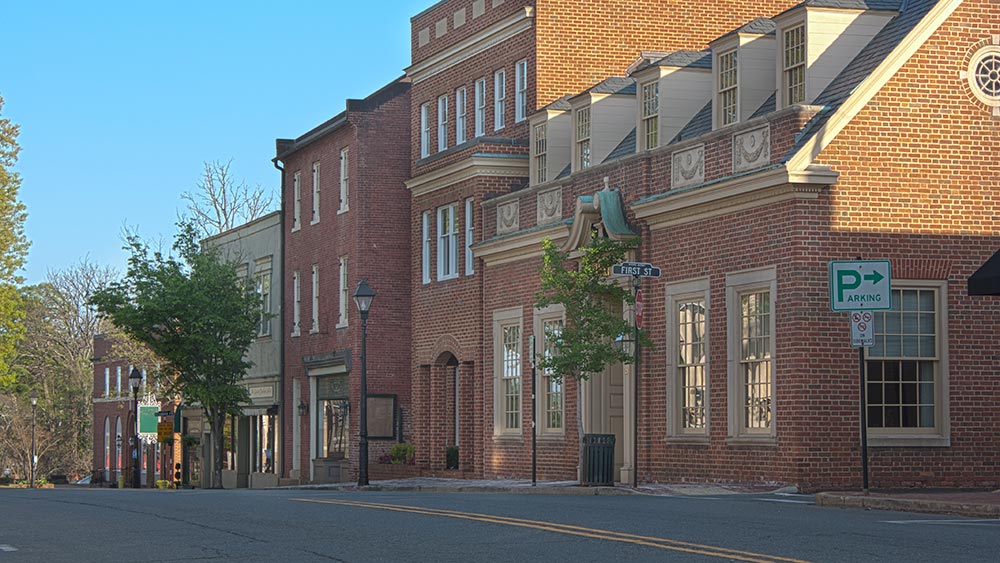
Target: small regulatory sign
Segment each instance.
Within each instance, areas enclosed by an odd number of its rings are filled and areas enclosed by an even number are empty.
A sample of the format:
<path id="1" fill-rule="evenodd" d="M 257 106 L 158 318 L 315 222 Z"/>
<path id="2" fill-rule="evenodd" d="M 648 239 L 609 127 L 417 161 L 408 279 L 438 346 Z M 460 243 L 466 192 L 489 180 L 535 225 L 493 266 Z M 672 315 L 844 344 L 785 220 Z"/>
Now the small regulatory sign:
<path id="1" fill-rule="evenodd" d="M 854 311 L 850 313 L 851 335 L 851 345 L 854 347 L 869 347 L 874 346 L 873 313 L 869 311 Z"/>
<path id="2" fill-rule="evenodd" d="M 159 422 L 157 426 L 157 441 L 162 443 L 173 437 L 174 426 L 172 421 L 168 421 L 164 422 Z"/>
<path id="3" fill-rule="evenodd" d="M 645 277 L 660 277 L 661 273 L 660 268 L 653 266 L 648 263 L 638 263 L 627 262 L 619 264 L 612 265 L 612 273 L 615 275 Z"/>

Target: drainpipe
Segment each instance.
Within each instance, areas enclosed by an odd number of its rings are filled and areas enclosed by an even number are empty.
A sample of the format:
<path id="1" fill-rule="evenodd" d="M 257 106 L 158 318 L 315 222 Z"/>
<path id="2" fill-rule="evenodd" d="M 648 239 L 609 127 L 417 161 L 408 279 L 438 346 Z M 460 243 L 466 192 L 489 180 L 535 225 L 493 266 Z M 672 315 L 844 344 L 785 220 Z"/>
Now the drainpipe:
<path id="1" fill-rule="evenodd" d="M 277 163 L 280 161 L 276 158 L 271 161 L 275 168 L 280 171 L 279 200 L 279 222 L 281 263 L 281 273 L 279 284 L 280 305 L 279 310 L 279 334 L 281 335 L 279 349 L 279 376 L 280 382 L 278 390 L 279 414 L 281 422 L 280 426 L 281 430 L 280 443 L 285 444 L 284 433 L 291 430 L 291 424 L 287 429 L 285 425 L 287 407 L 284 392 L 284 385 L 286 377 L 285 370 L 285 338 L 284 315 L 285 279 L 286 275 L 285 268 L 285 243 L 283 190 L 285 179 L 285 169 Z M 283 448 L 279 448 L 273 445 L 275 456 L 274 464 L 276 469 L 280 467 L 278 471 L 280 483 L 280 475 L 284 473 L 284 465 L 287 455 Z M 280 466 L 279 463 L 279 450 L 280 452 Z"/>

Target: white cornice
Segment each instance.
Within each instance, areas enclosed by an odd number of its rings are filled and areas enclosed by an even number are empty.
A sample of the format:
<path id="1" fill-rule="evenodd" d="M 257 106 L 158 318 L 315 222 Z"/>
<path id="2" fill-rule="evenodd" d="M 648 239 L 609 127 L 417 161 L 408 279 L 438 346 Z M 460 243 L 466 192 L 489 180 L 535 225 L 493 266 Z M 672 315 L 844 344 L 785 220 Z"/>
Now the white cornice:
<path id="1" fill-rule="evenodd" d="M 462 160 L 447 166 L 410 179 L 404 183 L 411 192 L 411 197 L 421 196 L 471 178 L 479 176 L 512 177 L 527 177 L 529 173 L 528 159 L 527 155 L 505 155 L 501 157 L 477 155 Z"/>
<path id="2" fill-rule="evenodd" d="M 434 76 L 527 30 L 533 28 L 534 8 L 526 7 L 505 19 L 500 21 L 488 28 L 424 60 L 405 69 L 405 73 L 415 85 Z"/>
<path id="3" fill-rule="evenodd" d="M 492 242 L 484 242 L 474 246 L 473 251 L 475 257 L 483 259 L 486 266 L 490 266 L 523 260 L 543 255 L 542 242 L 547 238 L 555 242 L 565 239 L 569 233 L 569 227 L 564 221 L 544 228 L 521 234 L 517 234 Z"/>
<path id="4" fill-rule="evenodd" d="M 961 0 L 942 0 L 936 4 L 871 74 L 858 85 L 850 96 L 837 110 L 818 131 L 811 135 L 809 139 L 787 163 L 788 169 L 804 169 L 815 160 L 821 151 L 833 141 L 842 129 L 848 125 L 854 117 L 864 109 L 871 100 L 912 56 L 948 18 L 961 4 Z"/>
<path id="5" fill-rule="evenodd" d="M 828 167 L 812 166 L 807 171 L 789 171 L 783 167 L 685 191 L 652 201 L 632 205 L 636 218 L 646 220 L 651 230 L 704 219 L 736 211 L 793 199 L 816 199 L 823 188 L 835 183 L 839 174 Z"/>

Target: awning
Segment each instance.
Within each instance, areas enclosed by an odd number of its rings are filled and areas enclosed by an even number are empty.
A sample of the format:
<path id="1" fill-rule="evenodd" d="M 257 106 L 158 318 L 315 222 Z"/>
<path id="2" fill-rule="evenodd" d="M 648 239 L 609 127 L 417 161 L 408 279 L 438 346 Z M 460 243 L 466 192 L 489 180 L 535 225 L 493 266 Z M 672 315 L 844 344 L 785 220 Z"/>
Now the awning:
<path id="1" fill-rule="evenodd" d="M 968 278 L 968 295 L 1000 295 L 1000 249 L 974 273 Z"/>

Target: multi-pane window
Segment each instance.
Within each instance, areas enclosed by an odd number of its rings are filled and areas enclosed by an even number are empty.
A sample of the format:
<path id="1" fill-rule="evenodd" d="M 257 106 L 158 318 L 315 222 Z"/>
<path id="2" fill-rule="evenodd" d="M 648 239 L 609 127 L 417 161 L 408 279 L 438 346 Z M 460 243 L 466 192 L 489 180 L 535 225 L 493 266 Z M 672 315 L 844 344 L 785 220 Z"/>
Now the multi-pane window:
<path id="1" fill-rule="evenodd" d="M 349 150 L 345 147 L 340 154 L 340 181 L 339 212 L 346 212 L 349 208 L 348 195 L 349 197 Z"/>
<path id="2" fill-rule="evenodd" d="M 424 158 L 430 155 L 430 133 L 429 110 L 429 103 L 425 103 L 420 106 L 420 157 Z"/>
<path id="3" fill-rule="evenodd" d="M 350 298 L 348 280 L 348 258 L 345 256 L 339 258 L 339 289 L 338 293 L 339 299 L 338 309 L 339 313 L 337 327 L 348 326 L 348 317 Z"/>
<path id="4" fill-rule="evenodd" d="M 269 270 L 255 273 L 255 288 L 258 295 L 261 300 L 259 317 L 258 322 L 258 336 L 267 336 L 271 334 L 271 273 Z"/>
<path id="5" fill-rule="evenodd" d="M 576 157 L 578 169 L 588 168 L 591 164 L 591 148 L 590 137 L 591 133 L 590 112 L 590 107 L 585 107 L 576 111 Z"/>
<path id="6" fill-rule="evenodd" d="M 456 145 L 466 142 L 466 87 L 461 87 L 456 90 L 455 95 L 456 99 L 455 108 L 455 127 Z"/>
<path id="7" fill-rule="evenodd" d="M 805 102 L 805 28 L 803 24 L 783 32 L 783 67 L 785 104 L 790 105 Z"/>
<path id="8" fill-rule="evenodd" d="M 422 252 L 421 256 L 422 260 L 422 283 L 426 284 L 430 282 L 430 263 L 431 245 L 430 222 L 430 212 L 427 211 L 422 214 Z"/>
<path id="9" fill-rule="evenodd" d="M 116 395 L 120 396 L 122 389 L 122 370 L 121 366 L 116 366 Z"/>
<path id="10" fill-rule="evenodd" d="M 107 397 L 110 391 L 110 368 L 106 367 L 104 371 L 104 396 Z"/>
<path id="11" fill-rule="evenodd" d="M 544 123 L 534 126 L 534 161 L 535 183 L 544 183 L 547 179 L 547 125 Z"/>
<path id="12" fill-rule="evenodd" d="M 881 429 L 934 429 L 939 418 L 937 411 L 940 380 L 940 365 L 938 335 L 938 291 L 936 288 L 892 289 L 891 310 L 874 312 L 874 346 L 870 348 L 866 364 L 867 378 L 867 415 L 869 427 Z"/>
<path id="13" fill-rule="evenodd" d="M 677 345 L 678 356 L 676 370 L 678 386 L 680 422 L 679 429 L 681 433 L 688 431 L 704 432 L 706 425 L 707 392 L 706 365 L 706 310 L 704 298 L 679 298 L 675 301 Z"/>
<path id="14" fill-rule="evenodd" d="M 293 176 L 293 204 L 292 227 L 292 231 L 300 229 L 301 223 L 301 173 L 297 170 Z"/>
<path id="15" fill-rule="evenodd" d="M 564 390 L 562 378 L 553 377 L 552 369 L 545 369 L 543 375 L 542 397 L 543 407 L 543 429 L 559 431 L 564 429 Z M 563 327 L 563 321 L 559 319 L 550 319 L 542 322 L 542 336 L 543 340 L 542 353 L 544 358 L 549 358 L 555 355 L 557 350 L 557 343 Z"/>
<path id="16" fill-rule="evenodd" d="M 293 294 L 292 329 L 292 336 L 296 336 L 300 334 L 301 320 L 301 289 L 300 276 L 298 271 L 294 271 L 292 278 Z"/>
<path id="17" fill-rule="evenodd" d="M 475 82 L 475 114 L 474 116 L 475 136 L 478 137 L 485 135 L 485 119 L 486 103 L 485 99 L 486 89 L 486 79 L 482 78 Z"/>
<path id="18" fill-rule="evenodd" d="M 448 97 L 444 95 L 438 98 L 437 103 L 437 117 L 438 121 L 437 132 L 438 139 L 437 148 L 439 152 L 447 149 L 448 145 L 447 131 L 448 119 Z"/>
<path id="19" fill-rule="evenodd" d="M 772 398 L 771 317 L 770 291 L 753 291 L 740 294 L 740 352 L 738 360 L 743 397 L 741 421 L 744 429 L 752 431 L 770 429 L 772 416 Z"/>
<path id="20" fill-rule="evenodd" d="M 437 265 L 437 276 L 439 280 L 452 278 L 458 275 L 457 263 L 458 249 L 458 233 L 457 206 L 453 204 L 437 209 L 438 256 Z"/>
<path id="21" fill-rule="evenodd" d="M 642 85 L 641 93 L 642 148 L 647 149 L 657 148 L 658 144 L 658 99 L 659 81 L 653 82 Z"/>
<path id="22" fill-rule="evenodd" d="M 521 338 L 519 325 L 513 324 L 502 326 L 501 367 L 502 417 L 503 429 L 520 429 L 521 411 Z"/>
<path id="23" fill-rule="evenodd" d="M 719 120 L 722 125 L 727 125 L 738 121 L 738 104 L 737 50 L 732 50 L 720 55 L 718 59 L 719 67 L 718 80 Z"/>
<path id="24" fill-rule="evenodd" d="M 312 166 L 312 215 L 311 224 L 315 224 L 319 222 L 320 218 L 320 162 L 315 162 Z"/>
<path id="25" fill-rule="evenodd" d="M 311 316 L 312 326 L 309 332 L 316 333 L 319 331 L 319 271 L 318 265 L 312 265 L 312 299 Z"/>
<path id="26" fill-rule="evenodd" d="M 504 126 L 505 102 L 505 69 L 500 69 L 494 73 L 494 130 L 501 130 Z"/>
<path id="27" fill-rule="evenodd" d="M 465 275 L 474 275 L 474 259 L 473 252 L 471 247 L 474 241 L 474 216 L 473 207 L 474 201 L 472 197 L 465 200 Z"/>
<path id="28" fill-rule="evenodd" d="M 515 68 L 515 122 L 519 122 L 525 120 L 527 116 L 527 60 L 521 60 L 516 63 Z"/>

